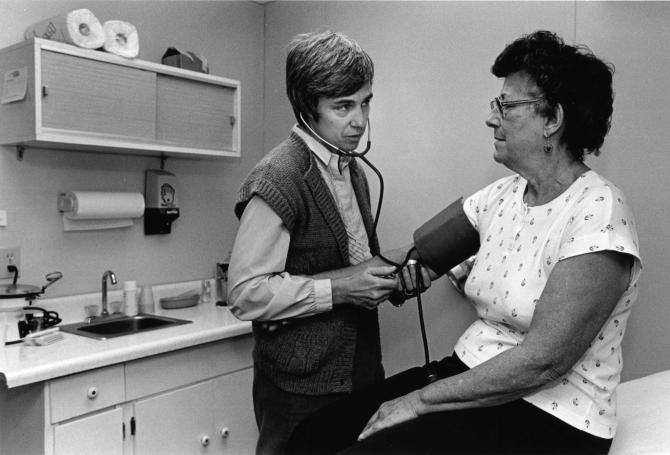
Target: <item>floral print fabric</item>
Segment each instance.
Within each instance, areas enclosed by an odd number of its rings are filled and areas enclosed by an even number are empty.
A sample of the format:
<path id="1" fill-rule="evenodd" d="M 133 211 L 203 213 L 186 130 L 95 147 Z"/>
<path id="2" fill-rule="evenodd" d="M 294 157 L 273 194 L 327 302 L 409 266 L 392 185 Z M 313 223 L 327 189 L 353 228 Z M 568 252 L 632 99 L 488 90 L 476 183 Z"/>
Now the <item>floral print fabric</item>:
<path id="1" fill-rule="evenodd" d="M 581 176 L 561 195 L 544 205 L 529 207 L 522 201 L 527 181 L 518 175 L 502 178 L 465 200 L 464 209 L 472 224 L 479 231 L 481 246 L 465 286 L 465 294 L 474 306 L 479 318 L 469 327 L 456 344 L 455 351 L 464 363 L 473 367 L 520 343 L 529 329 L 535 306 L 556 263 L 566 258 L 598 251 L 611 250 L 629 254 L 635 258 L 629 286 L 600 332 L 587 351 L 566 376 L 525 399 L 569 424 L 600 437 L 612 438 L 616 430 L 616 405 L 615 388 L 619 382 L 622 365 L 621 342 L 631 307 L 637 297 L 637 283 L 641 268 L 635 221 L 621 191 L 594 171 L 588 171 Z"/>

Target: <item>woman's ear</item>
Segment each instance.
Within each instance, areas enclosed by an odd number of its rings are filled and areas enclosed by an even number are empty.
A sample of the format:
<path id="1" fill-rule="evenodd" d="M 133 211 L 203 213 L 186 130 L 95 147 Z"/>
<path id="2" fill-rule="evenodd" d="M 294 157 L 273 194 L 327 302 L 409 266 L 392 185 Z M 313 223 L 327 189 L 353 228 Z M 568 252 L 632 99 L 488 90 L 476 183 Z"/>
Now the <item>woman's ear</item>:
<path id="1" fill-rule="evenodd" d="M 558 102 L 552 113 L 546 117 L 544 129 L 544 136 L 549 137 L 556 133 L 562 127 L 564 118 L 564 111 L 562 105 Z"/>

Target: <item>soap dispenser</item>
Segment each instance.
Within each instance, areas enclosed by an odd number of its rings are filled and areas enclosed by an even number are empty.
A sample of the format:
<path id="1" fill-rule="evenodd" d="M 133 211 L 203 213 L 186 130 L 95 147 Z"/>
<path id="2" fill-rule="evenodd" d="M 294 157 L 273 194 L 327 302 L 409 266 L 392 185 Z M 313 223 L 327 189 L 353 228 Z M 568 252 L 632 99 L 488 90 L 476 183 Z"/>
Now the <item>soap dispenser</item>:
<path id="1" fill-rule="evenodd" d="M 146 170 L 145 189 L 144 235 L 170 234 L 171 230 L 171 225 L 173 221 L 179 217 L 179 211 L 177 199 L 177 194 L 178 190 L 176 176 L 168 171 L 160 170 Z"/>

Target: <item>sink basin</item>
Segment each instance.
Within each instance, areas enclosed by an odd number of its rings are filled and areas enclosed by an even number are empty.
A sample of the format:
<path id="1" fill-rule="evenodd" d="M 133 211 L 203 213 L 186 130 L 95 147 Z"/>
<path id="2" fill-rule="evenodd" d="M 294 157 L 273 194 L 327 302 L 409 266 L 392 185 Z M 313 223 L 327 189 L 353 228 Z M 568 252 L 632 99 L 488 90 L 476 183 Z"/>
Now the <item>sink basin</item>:
<path id="1" fill-rule="evenodd" d="M 60 326 L 60 331 L 102 340 L 127 335 L 141 333 L 152 330 L 190 323 L 192 321 L 150 314 L 139 314 L 134 316 L 114 315 L 102 319 L 98 318 L 90 322 L 83 322 L 67 324 Z"/>

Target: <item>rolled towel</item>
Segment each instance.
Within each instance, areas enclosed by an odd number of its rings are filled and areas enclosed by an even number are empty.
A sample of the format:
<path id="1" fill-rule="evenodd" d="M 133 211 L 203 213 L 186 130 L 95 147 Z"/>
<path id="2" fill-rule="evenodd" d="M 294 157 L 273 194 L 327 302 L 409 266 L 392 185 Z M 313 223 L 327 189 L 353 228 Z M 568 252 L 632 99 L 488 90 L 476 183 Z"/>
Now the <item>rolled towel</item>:
<path id="1" fill-rule="evenodd" d="M 57 16 L 44 20 L 33 25 L 27 29 L 24 35 L 25 39 L 36 37 L 69 43 L 83 48 L 92 49 L 100 48 L 103 44 L 105 39 L 105 34 L 102 25 L 92 12 L 87 9 L 77 9 L 62 15 Z"/>
<path id="2" fill-rule="evenodd" d="M 105 51 L 127 58 L 135 58 L 139 53 L 139 40 L 137 31 L 135 26 L 127 22 L 118 20 L 109 20 L 103 23 L 104 34 L 105 36 L 103 47 Z"/>

